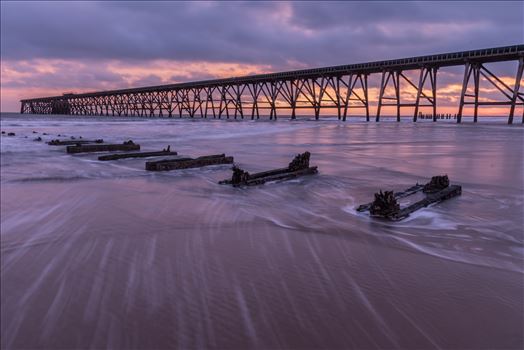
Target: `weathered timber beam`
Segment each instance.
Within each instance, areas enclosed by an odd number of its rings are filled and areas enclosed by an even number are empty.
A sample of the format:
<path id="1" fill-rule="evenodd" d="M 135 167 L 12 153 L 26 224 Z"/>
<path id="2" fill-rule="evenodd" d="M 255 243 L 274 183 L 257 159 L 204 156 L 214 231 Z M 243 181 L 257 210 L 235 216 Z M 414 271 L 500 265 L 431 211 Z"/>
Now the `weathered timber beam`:
<path id="1" fill-rule="evenodd" d="M 232 164 L 234 159 L 231 157 L 226 157 L 224 153 L 219 155 L 205 156 L 193 159 L 193 158 L 170 159 L 166 160 L 154 161 L 146 162 L 145 169 L 149 171 L 165 171 L 183 169 L 202 167 L 211 165 L 228 164 Z"/>
<path id="2" fill-rule="evenodd" d="M 400 210 L 398 214 L 397 214 L 390 218 L 395 221 L 401 220 L 409 216 L 409 215 L 417 210 L 442 201 L 461 195 L 462 186 L 456 185 L 450 185 L 450 186 L 440 191 L 435 193 L 429 194 L 423 199 L 414 203 L 407 207 Z"/>
<path id="3" fill-rule="evenodd" d="M 100 156 L 99 155 L 98 160 L 102 161 L 106 161 L 122 159 L 131 158 L 142 158 L 160 156 L 164 156 L 175 155 L 179 154 L 177 152 L 167 151 L 155 151 L 153 152 L 149 152 L 131 153 L 117 154 L 113 154 Z"/>
<path id="4" fill-rule="evenodd" d="M 273 174 L 261 176 L 262 173 L 257 173 L 249 176 L 249 178 L 244 182 L 240 184 L 233 184 L 231 180 L 220 181 L 219 184 L 231 184 L 234 186 L 238 186 L 242 185 L 251 186 L 263 184 L 267 182 L 281 180 L 286 180 L 306 175 L 314 174 L 318 173 L 318 167 L 316 166 L 306 168 L 294 171 L 290 171 L 289 169 L 285 168 L 283 172 L 272 171 L 264 172 L 265 173 L 273 173 Z"/>
<path id="5" fill-rule="evenodd" d="M 132 143 L 125 143 L 121 144 L 105 144 L 87 145 L 71 146 L 67 146 L 66 151 L 71 154 L 82 153 L 94 152 L 115 151 L 131 151 L 140 150 L 140 145 Z"/>
<path id="6" fill-rule="evenodd" d="M 55 146 L 59 146 L 76 145 L 91 144 L 95 143 L 96 144 L 100 144 L 104 142 L 103 139 L 99 139 L 95 140 L 52 140 L 46 143 L 49 145 Z"/>

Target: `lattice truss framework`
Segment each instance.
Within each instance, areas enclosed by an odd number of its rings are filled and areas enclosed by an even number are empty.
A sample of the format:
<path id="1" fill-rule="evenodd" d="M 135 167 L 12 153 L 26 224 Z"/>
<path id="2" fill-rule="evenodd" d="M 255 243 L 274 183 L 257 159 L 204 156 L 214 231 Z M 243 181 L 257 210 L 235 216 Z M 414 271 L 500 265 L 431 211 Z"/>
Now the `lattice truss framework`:
<path id="1" fill-rule="evenodd" d="M 486 49 L 478 55 L 460 53 L 462 57 L 455 53 L 347 66 L 334 67 L 201 82 L 176 84 L 160 87 L 111 91 L 85 94 L 66 94 L 62 96 L 25 100 L 21 100 L 21 113 L 152 117 L 156 116 L 202 118 L 243 118 L 259 119 L 263 112 L 268 113 L 270 119 L 275 119 L 283 112 L 295 119 L 299 110 L 304 109 L 313 110 L 315 118 L 319 120 L 321 109 L 335 109 L 339 120 L 346 121 L 352 109 L 360 110 L 359 114 L 370 120 L 370 102 L 375 102 L 377 106 L 375 121 L 379 121 L 384 107 L 396 107 L 396 120 L 400 121 L 402 107 L 414 108 L 412 120 L 417 121 L 420 107 L 432 107 L 433 120 L 437 121 L 437 74 L 442 66 L 464 65 L 464 72 L 456 122 L 461 123 L 464 106 L 473 105 L 474 121 L 478 122 L 478 106 L 509 106 L 508 124 L 513 122 L 516 107 L 524 104 L 524 95 L 520 90 L 524 66 L 524 45 L 520 45 L 505 56 L 501 56 L 507 48 Z M 513 86 L 509 85 L 485 66 L 486 62 L 518 60 L 518 66 Z M 481 78 L 490 83 L 506 98 L 502 101 L 480 100 L 480 86 Z M 380 74 L 378 101 L 369 101 L 369 74 Z M 415 101 L 402 101 L 401 85 L 413 89 Z M 485 51 L 502 52 L 494 61 Z M 419 78 L 413 79 L 413 72 Z M 522 120 L 524 124 L 524 107 Z"/>

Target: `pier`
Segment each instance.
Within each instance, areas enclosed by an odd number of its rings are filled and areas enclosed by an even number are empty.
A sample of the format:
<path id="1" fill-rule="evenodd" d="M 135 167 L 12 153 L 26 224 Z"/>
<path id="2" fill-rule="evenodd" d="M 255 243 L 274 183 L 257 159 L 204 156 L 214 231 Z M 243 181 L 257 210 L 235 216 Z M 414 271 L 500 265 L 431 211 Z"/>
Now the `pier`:
<path id="1" fill-rule="evenodd" d="M 416 122 L 422 107 L 431 107 L 431 119 L 436 122 L 439 118 L 437 112 L 437 78 L 440 67 L 463 66 L 463 76 L 457 112 L 453 119 L 460 124 L 465 106 L 473 106 L 473 121 L 478 122 L 478 109 L 482 106 L 509 106 L 507 123 L 513 124 L 516 106 L 524 106 L 524 95 L 520 90 L 524 66 L 524 45 L 509 46 L 398 59 L 256 75 L 156 86 L 55 96 L 21 100 L 21 113 L 36 114 L 58 114 L 100 116 L 115 116 L 217 118 L 243 118 L 259 119 L 262 112 L 268 113 L 271 120 L 276 119 L 282 110 L 290 111 L 290 119 L 296 119 L 298 110 L 305 109 L 313 110 L 315 119 L 319 119 L 321 109 L 335 109 L 339 120 L 346 121 L 351 110 L 355 109 L 368 120 L 380 121 L 384 106 L 396 107 L 396 121 L 401 121 L 401 109 L 407 107 L 414 109 L 412 120 Z M 513 86 L 509 85 L 484 65 L 488 63 L 517 61 L 518 65 Z M 484 79 L 504 95 L 504 100 L 494 101 L 480 97 L 480 79 Z M 370 101 L 368 81 L 371 74 L 380 74 L 378 101 Z M 416 102 L 402 101 L 400 82 L 416 89 Z M 375 116 L 370 115 L 370 102 L 376 103 L 377 109 Z M 393 87 L 394 95 L 389 97 L 385 92 Z M 410 78 L 410 72 L 416 71 L 417 79 Z"/>

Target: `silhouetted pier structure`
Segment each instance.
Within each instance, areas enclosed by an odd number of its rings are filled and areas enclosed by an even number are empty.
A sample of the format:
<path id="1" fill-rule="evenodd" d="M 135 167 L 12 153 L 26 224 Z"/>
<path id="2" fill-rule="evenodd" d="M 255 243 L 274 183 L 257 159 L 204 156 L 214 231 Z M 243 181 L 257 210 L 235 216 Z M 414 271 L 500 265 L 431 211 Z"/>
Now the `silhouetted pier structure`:
<path id="1" fill-rule="evenodd" d="M 168 116 L 183 116 L 207 118 L 237 117 L 244 118 L 246 109 L 252 119 L 259 118 L 261 110 L 269 110 L 269 119 L 277 119 L 277 110 L 291 110 L 291 118 L 295 120 L 298 109 L 313 109 L 315 118 L 319 119 L 321 109 L 332 108 L 337 110 L 338 119 L 345 121 L 350 109 L 360 109 L 370 121 L 370 107 L 368 79 L 370 74 L 381 74 L 375 121 L 379 121 L 384 106 L 396 106 L 396 120 L 400 121 L 402 107 L 414 108 L 413 121 L 417 121 L 420 107 L 432 107 L 432 120 L 437 121 L 437 73 L 441 67 L 464 66 L 464 73 L 456 121 L 461 123 L 464 106 L 473 105 L 473 120 L 477 122 L 479 106 L 509 106 L 508 124 L 513 123 L 516 106 L 524 105 L 524 94 L 519 91 L 524 67 L 524 45 L 509 46 L 356 64 L 284 72 L 147 87 L 56 96 L 21 100 L 21 113 L 117 116 Z M 513 88 L 486 68 L 485 63 L 519 61 Z M 479 90 L 481 75 L 507 98 L 503 101 L 492 101 L 488 99 L 479 99 Z M 400 81 L 413 87 L 416 91 L 415 103 L 402 101 Z M 407 71 L 418 71 L 418 80 L 409 78 Z M 394 96 L 386 96 L 387 87 L 394 89 Z M 473 94 L 467 92 L 471 82 Z M 524 124 L 524 111 L 521 119 Z"/>

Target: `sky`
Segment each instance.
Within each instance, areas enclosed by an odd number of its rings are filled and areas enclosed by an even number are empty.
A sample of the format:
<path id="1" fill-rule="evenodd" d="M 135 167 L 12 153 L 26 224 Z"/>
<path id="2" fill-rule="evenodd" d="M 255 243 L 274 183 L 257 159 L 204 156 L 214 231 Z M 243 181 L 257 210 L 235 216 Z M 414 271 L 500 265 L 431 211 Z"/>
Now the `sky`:
<path id="1" fill-rule="evenodd" d="M 144 86 L 353 63 L 518 44 L 524 43 L 524 2 L 484 1 L 448 1 L 296 2 L 129 2 L 1 1 L 1 86 L 1 111 L 19 111 L 19 99 L 62 94 L 66 92 L 82 92 Z M 462 78 L 462 68 L 451 68 L 439 75 L 439 91 L 444 95 L 439 106 L 456 108 L 456 93 Z M 510 84 L 514 84 L 516 64 L 493 65 L 493 70 Z M 483 84 L 484 98 L 495 98 L 496 89 Z M 371 96 L 378 90 L 372 88 Z"/>

